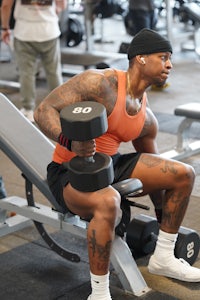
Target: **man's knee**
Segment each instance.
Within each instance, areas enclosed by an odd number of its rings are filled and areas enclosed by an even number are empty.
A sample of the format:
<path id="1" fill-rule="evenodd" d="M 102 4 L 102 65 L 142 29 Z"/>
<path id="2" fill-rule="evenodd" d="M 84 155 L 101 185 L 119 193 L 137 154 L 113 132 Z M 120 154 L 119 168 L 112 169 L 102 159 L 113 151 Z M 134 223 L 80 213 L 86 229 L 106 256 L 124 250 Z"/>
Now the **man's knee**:
<path id="1" fill-rule="evenodd" d="M 97 207 L 97 215 L 102 218 L 109 221 L 113 221 L 115 222 L 117 218 L 121 215 L 121 211 L 120 206 L 121 198 L 118 192 L 116 191 L 111 191 L 113 192 L 105 193 L 105 194 L 102 198 Z"/>
<path id="2" fill-rule="evenodd" d="M 188 184 L 188 186 L 193 186 L 195 178 L 195 172 L 194 168 L 190 165 L 186 164 L 181 164 L 180 168 L 179 169 L 178 174 L 177 174 L 179 179 L 179 183 L 180 182 L 185 184 L 183 185 Z"/>

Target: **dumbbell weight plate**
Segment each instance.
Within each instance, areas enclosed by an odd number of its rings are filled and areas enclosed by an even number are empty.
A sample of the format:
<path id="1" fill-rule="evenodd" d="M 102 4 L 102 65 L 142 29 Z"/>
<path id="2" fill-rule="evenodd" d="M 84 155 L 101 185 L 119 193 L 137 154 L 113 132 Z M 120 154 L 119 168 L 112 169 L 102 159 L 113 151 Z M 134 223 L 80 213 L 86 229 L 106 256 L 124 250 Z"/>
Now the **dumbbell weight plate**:
<path id="1" fill-rule="evenodd" d="M 75 156 L 68 164 L 69 176 L 69 180 L 72 186 L 78 190 L 86 192 L 92 192 L 104 188 L 113 182 L 114 178 L 114 174 L 112 161 L 111 157 L 102 153 L 95 153 L 94 157 L 93 155 L 94 162 L 88 162 L 82 157 Z"/>
<path id="2" fill-rule="evenodd" d="M 126 240 L 129 247 L 132 251 L 134 256 L 139 257 L 153 252 L 155 248 L 156 243 L 156 239 L 155 236 L 158 235 L 159 227 L 157 222 L 156 219 L 149 216 L 144 215 L 140 214 L 142 215 L 135 216 L 133 220 L 128 224 L 127 231 Z"/>
<path id="3" fill-rule="evenodd" d="M 67 138 L 71 140 L 78 141 L 87 141 L 95 138 L 100 136 L 107 131 L 108 126 L 107 119 L 107 115 L 105 107 L 101 104 L 96 102 L 88 101 L 82 102 L 77 102 L 70 105 L 62 109 L 60 113 L 60 119 L 61 123 L 62 131 Z"/>
<path id="4" fill-rule="evenodd" d="M 159 229 L 159 227 L 156 219 L 152 217 L 144 215 L 138 215 L 132 220 L 128 226 L 127 231 L 127 243 L 130 248 L 135 256 L 140 256 L 152 253 L 154 250 L 156 244 L 157 236 Z M 182 258 L 186 261 L 191 265 L 195 262 L 198 256 L 200 247 L 200 238 L 197 232 L 191 229 L 180 226 L 178 237 L 175 247 L 174 253 L 177 258 Z"/>
<path id="5" fill-rule="evenodd" d="M 76 102 L 62 109 L 60 113 L 60 120 L 63 134 L 70 140 L 75 141 L 86 141 L 94 139 L 102 135 L 107 131 L 108 125 L 106 108 L 102 104 L 91 101 L 85 101 L 81 102 Z M 92 157 L 74 157 L 67 165 L 69 172 L 69 181 L 75 189 L 85 192 L 92 192 L 104 188 L 113 182 L 114 176 L 113 166 L 111 157 L 101 153 L 97 153 Z"/>
<path id="6" fill-rule="evenodd" d="M 178 237 L 175 248 L 175 256 L 178 258 L 182 258 L 187 261 L 190 265 L 193 265 L 197 258 L 199 253 L 200 245 L 200 240 L 199 236 L 197 232 L 191 229 L 183 227 L 180 227 Z"/>

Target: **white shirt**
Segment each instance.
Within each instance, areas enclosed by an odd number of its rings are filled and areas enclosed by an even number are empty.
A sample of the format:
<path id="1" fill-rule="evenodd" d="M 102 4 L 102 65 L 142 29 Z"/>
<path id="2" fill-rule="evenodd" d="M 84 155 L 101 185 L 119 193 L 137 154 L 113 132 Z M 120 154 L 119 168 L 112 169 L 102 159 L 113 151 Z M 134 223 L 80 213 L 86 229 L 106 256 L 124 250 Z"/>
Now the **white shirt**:
<path id="1" fill-rule="evenodd" d="M 24 41 L 32 41 L 41 42 L 50 40 L 55 38 L 60 35 L 60 30 L 58 21 L 58 17 L 56 13 L 55 0 L 16 0 L 15 8 L 14 13 L 15 22 L 14 31 L 14 36 L 18 39 Z"/>

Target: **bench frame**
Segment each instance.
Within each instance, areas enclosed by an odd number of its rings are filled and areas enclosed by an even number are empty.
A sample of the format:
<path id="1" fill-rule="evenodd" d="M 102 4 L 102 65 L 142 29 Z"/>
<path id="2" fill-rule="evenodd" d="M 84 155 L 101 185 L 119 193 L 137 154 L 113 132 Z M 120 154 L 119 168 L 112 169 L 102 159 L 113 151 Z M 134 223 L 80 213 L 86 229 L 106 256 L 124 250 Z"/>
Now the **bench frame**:
<path id="1" fill-rule="evenodd" d="M 200 142 L 199 140 L 191 142 L 190 134 L 190 130 L 193 123 L 196 122 L 200 122 L 200 109 L 200 103 L 193 102 L 195 103 L 189 103 L 181 105 L 175 108 L 174 113 L 177 116 L 185 117 L 184 118 L 181 122 L 178 128 L 177 138 L 177 142 L 175 147 L 173 149 L 163 153 L 162 154 L 163 157 L 172 159 L 181 160 L 200 153 Z"/>
<path id="2" fill-rule="evenodd" d="M 78 236 L 86 237 L 87 227 L 88 222 L 81 220 L 78 216 L 70 214 L 64 214 L 60 206 L 58 205 L 50 191 L 46 179 L 46 166 L 51 161 L 54 145 L 43 135 L 39 129 L 26 119 L 23 115 L 9 100 L 6 96 L 0 93 L 0 100 L 1 104 L 0 115 L 0 148 L 20 170 L 25 178 L 26 192 L 26 198 L 22 198 L 17 196 L 7 197 L 0 200 L 0 237 L 32 224 L 32 220 L 42 237 L 49 244 L 53 250 L 65 258 L 71 261 L 76 262 L 80 261 L 79 255 L 68 251 L 53 241 L 43 225 L 48 224 L 59 230 L 63 230 Z M 151 290 L 147 285 L 137 265 L 127 244 L 124 239 L 116 235 L 113 244 L 111 256 L 111 262 L 117 273 L 119 279 L 125 292 L 138 296 L 142 296 Z M 53 208 L 48 206 L 35 203 L 32 188 L 34 184 L 51 204 Z M 6 211 L 14 211 L 18 214 L 10 218 L 6 218 Z"/>

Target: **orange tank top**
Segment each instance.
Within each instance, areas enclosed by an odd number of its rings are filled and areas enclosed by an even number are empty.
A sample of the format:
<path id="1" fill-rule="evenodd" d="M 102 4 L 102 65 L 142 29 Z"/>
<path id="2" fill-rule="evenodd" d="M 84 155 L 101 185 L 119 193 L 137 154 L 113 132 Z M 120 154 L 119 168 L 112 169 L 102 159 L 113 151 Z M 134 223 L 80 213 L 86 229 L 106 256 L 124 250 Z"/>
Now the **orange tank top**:
<path id="1" fill-rule="evenodd" d="M 130 116 L 126 111 L 126 73 L 123 71 L 116 70 L 118 77 L 118 95 L 116 103 L 112 112 L 108 118 L 108 129 L 106 133 L 96 139 L 96 152 L 102 152 L 110 156 L 116 154 L 121 142 L 127 142 L 136 139 L 140 134 L 145 122 L 146 105 L 147 97 L 145 92 L 142 100 L 142 105 L 140 111 L 136 115 Z M 55 150 L 53 154 L 53 161 L 58 163 L 62 163 L 70 160 L 75 154 L 69 151 L 58 143 L 57 142 Z"/>

